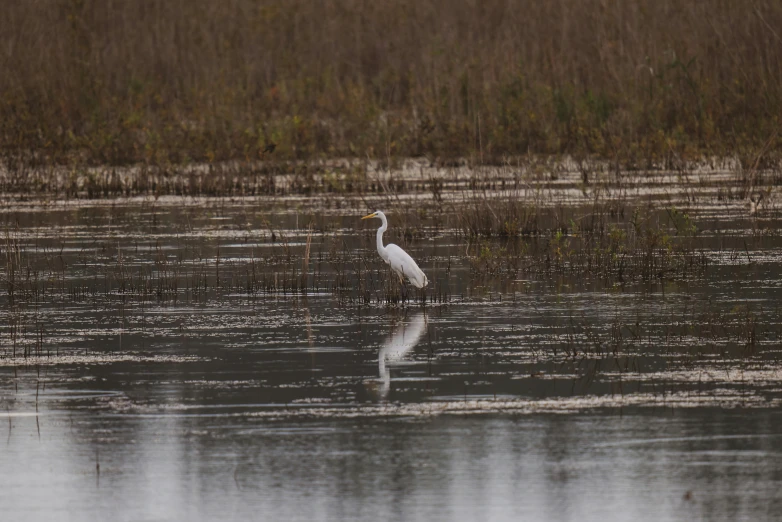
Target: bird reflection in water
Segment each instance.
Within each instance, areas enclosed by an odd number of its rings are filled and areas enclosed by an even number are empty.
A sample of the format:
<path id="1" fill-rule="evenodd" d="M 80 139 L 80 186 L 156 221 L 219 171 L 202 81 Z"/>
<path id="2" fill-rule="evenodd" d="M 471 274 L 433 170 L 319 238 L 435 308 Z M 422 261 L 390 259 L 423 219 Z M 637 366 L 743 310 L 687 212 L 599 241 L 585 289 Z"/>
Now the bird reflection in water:
<path id="1" fill-rule="evenodd" d="M 425 313 L 421 312 L 414 315 L 410 320 L 398 325 L 380 349 L 378 359 L 380 386 L 380 396 L 384 400 L 388 397 L 391 382 L 389 365 L 393 365 L 403 360 L 415 347 L 419 342 L 426 330 L 427 325 Z"/>

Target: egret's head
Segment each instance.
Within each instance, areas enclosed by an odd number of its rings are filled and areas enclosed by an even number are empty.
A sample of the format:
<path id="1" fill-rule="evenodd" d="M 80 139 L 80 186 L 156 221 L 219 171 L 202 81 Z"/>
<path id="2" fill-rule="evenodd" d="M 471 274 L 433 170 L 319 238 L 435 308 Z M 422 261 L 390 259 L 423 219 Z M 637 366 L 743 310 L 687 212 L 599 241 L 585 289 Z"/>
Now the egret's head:
<path id="1" fill-rule="evenodd" d="M 368 219 L 380 217 L 379 216 L 380 211 L 377 211 L 361 218 L 363 220 Z"/>

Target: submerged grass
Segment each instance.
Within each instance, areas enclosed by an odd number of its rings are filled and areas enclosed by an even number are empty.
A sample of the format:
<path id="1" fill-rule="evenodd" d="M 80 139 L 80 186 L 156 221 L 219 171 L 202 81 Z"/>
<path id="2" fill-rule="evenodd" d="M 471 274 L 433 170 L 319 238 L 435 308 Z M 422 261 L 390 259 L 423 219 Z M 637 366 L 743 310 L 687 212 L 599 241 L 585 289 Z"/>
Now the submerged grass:
<path id="1" fill-rule="evenodd" d="M 632 353 L 643 353 L 650 347 L 664 350 L 665 355 L 686 356 L 691 362 L 700 358 L 720 357 L 725 359 L 757 356 L 760 341 L 777 340 L 780 335 L 778 324 L 763 310 L 746 303 L 740 303 L 726 310 L 709 301 L 696 304 L 681 317 L 671 317 L 655 325 L 639 319 L 634 322 L 628 322 L 629 317 L 619 314 L 607 325 L 597 326 L 584 317 L 570 316 L 564 337 L 563 349 L 566 356 L 572 359 L 608 356 L 620 357 Z"/>

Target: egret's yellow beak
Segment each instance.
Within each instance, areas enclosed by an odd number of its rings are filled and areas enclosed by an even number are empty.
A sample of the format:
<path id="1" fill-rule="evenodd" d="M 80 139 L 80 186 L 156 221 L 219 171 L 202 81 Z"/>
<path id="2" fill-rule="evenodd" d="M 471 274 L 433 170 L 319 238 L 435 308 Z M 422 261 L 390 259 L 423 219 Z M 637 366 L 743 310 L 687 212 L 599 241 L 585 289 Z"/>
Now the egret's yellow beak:
<path id="1" fill-rule="evenodd" d="M 377 215 L 377 213 L 375 212 L 373 213 L 368 215 L 361 218 L 362 220 L 376 217 Z"/>

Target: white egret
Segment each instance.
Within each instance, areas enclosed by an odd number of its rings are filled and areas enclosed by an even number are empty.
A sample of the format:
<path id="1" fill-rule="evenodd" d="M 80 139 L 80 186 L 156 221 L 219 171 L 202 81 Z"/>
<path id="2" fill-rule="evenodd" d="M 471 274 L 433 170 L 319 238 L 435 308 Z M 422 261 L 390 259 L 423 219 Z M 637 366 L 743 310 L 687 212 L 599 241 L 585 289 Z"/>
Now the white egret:
<path id="1" fill-rule="evenodd" d="M 428 280 L 426 276 L 409 254 L 395 244 L 389 244 L 384 247 L 382 236 L 389 226 L 385 215 L 382 211 L 377 211 L 360 219 L 380 218 L 383 223 L 377 232 L 377 249 L 380 256 L 396 273 L 399 277 L 402 284 L 404 284 L 404 278 L 407 278 L 411 284 L 418 288 L 423 288 L 427 286 Z"/>

